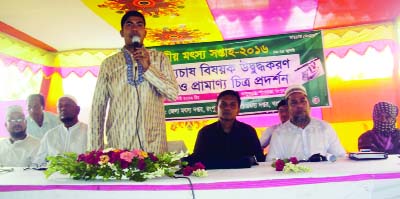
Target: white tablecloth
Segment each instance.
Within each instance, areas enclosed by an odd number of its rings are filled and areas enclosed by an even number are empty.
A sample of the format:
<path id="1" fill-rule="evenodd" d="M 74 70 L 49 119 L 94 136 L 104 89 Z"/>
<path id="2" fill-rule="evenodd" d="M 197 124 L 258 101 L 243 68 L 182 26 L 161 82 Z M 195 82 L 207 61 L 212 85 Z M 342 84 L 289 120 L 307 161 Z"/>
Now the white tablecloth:
<path id="1" fill-rule="evenodd" d="M 400 198 L 400 158 L 392 154 L 387 160 L 355 161 L 344 158 L 335 162 L 301 163 L 312 168 L 310 173 L 289 173 L 277 172 L 271 167 L 269 162 L 247 169 L 208 170 L 209 176 L 204 178 L 190 177 L 192 181 L 196 199 L 223 198 L 235 199 L 243 198 L 247 199 L 259 197 L 277 199 L 296 198 L 313 199 L 311 198 L 342 199 L 352 198 L 357 199 L 367 199 L 371 198 L 378 199 L 393 199 Z M 109 198 L 140 198 L 144 199 L 159 198 L 167 199 L 192 198 L 192 193 L 187 179 L 162 178 L 149 180 L 145 182 L 134 182 L 126 180 L 119 181 L 115 180 L 104 182 L 100 180 L 91 181 L 73 180 L 64 175 L 56 174 L 47 179 L 41 171 L 27 170 L 15 167 L 13 172 L 0 174 L 0 199 L 12 199 L 16 198 L 43 199 L 49 198 L 56 199 L 67 199 L 94 198 L 98 199 Z"/>

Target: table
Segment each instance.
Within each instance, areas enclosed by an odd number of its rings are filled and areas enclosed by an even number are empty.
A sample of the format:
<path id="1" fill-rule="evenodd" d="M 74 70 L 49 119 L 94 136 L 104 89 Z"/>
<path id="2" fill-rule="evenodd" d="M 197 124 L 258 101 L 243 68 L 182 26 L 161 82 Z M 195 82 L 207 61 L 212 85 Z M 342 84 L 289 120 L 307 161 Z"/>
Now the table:
<path id="1" fill-rule="evenodd" d="M 271 198 L 276 199 L 296 198 L 303 199 L 322 198 L 331 199 L 360 199 L 391 199 L 400 198 L 400 158 L 396 155 L 391 155 L 385 160 L 355 161 L 345 158 L 339 159 L 335 162 L 301 163 L 312 168 L 310 173 L 289 173 L 277 172 L 270 166 L 270 162 L 262 163 L 258 166 L 247 169 L 210 170 L 206 178 L 189 177 L 192 181 L 196 199 L 224 198 L 235 199 Z M 94 198 L 98 199 L 113 198 L 133 198 L 150 199 L 154 198 L 173 199 L 189 199 L 193 197 L 187 179 L 177 179 L 166 177 L 140 182 L 133 182 L 126 180 L 119 181 L 113 180 L 105 182 L 101 180 L 87 181 L 73 180 L 64 175 L 56 174 L 46 179 L 42 171 L 24 170 L 16 167 L 14 172 L 0 174 L 0 198 L 15 199 L 25 198 L 36 199 L 44 199 L 48 198 L 57 199 L 69 199 Z"/>

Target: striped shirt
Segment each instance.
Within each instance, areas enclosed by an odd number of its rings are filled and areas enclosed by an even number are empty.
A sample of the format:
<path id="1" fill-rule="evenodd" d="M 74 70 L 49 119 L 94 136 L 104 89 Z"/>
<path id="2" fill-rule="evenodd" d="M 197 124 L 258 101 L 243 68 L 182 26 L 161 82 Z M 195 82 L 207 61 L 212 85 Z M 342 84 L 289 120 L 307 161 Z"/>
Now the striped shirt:
<path id="1" fill-rule="evenodd" d="M 144 81 L 136 87 L 128 84 L 127 77 L 127 66 L 122 51 L 105 59 L 101 65 L 94 94 L 91 113 L 91 122 L 88 142 L 88 146 L 90 150 L 104 148 L 139 149 L 140 147 L 138 136 L 140 137 L 140 142 L 145 151 L 159 153 L 167 151 L 164 102 L 164 97 L 170 100 L 175 100 L 178 94 L 178 84 L 175 78 L 171 64 L 168 58 L 161 52 L 153 50 L 148 50 L 150 58 L 150 66 L 144 74 Z M 137 76 L 135 68 L 133 74 Z M 134 67 L 138 64 L 134 61 Z"/>

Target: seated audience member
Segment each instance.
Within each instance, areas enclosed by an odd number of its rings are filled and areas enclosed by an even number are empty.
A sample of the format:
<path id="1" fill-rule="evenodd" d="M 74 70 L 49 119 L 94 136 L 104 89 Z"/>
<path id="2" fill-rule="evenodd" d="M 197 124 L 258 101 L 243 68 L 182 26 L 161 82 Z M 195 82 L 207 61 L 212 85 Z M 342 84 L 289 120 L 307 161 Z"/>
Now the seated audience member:
<path id="1" fill-rule="evenodd" d="M 345 156 L 345 151 L 340 142 L 334 130 L 327 122 L 314 118 L 310 117 L 310 106 L 306 90 L 302 85 L 292 85 L 287 88 L 285 92 L 285 97 L 288 103 L 290 119 L 275 130 L 271 140 L 269 151 L 267 157 L 268 160 L 281 159 L 295 157 L 300 160 L 307 160 L 312 156 L 316 154 L 323 156 L 333 155 L 337 157 Z"/>
<path id="2" fill-rule="evenodd" d="M 222 91 L 217 98 L 216 107 L 215 107 L 218 117 L 218 121 L 204 127 L 199 131 L 193 153 L 189 157 L 184 159 L 188 161 L 190 165 L 200 162 L 204 164 L 207 169 L 245 168 L 249 168 L 253 165 L 257 164 L 257 161 L 265 161 L 265 157 L 263 154 L 255 129 L 249 125 L 236 120 L 236 117 L 239 113 L 241 100 L 238 92 L 231 90 Z"/>
<path id="3" fill-rule="evenodd" d="M 358 142 L 358 149 L 369 149 L 372 151 L 381 152 L 385 152 L 391 154 L 400 154 L 400 129 L 396 128 L 396 118 L 398 115 L 399 109 L 396 105 L 386 102 L 380 102 L 375 105 L 373 111 L 373 129 L 366 132 L 359 137 Z"/>
<path id="4" fill-rule="evenodd" d="M 78 115 L 80 111 L 80 107 L 78 106 L 75 98 L 68 95 L 64 95 L 59 99 L 57 104 L 59 117 L 62 123 L 56 127 L 48 131 L 42 139 L 40 145 L 40 147 L 37 156 L 33 162 L 41 166 L 45 165 L 47 156 L 52 156 L 60 154 L 67 152 L 72 152 L 80 154 L 86 152 L 87 142 L 87 131 L 88 127 L 86 123 L 79 122 Z"/>
<path id="5" fill-rule="evenodd" d="M 47 131 L 62 123 L 56 115 L 49 112 L 43 111 L 45 106 L 45 101 L 44 97 L 40 94 L 31 94 L 27 100 L 29 117 L 28 115 L 27 120 L 27 133 L 30 135 L 39 139 L 41 139 Z"/>
<path id="6" fill-rule="evenodd" d="M 7 139 L 0 140 L 0 166 L 15 167 L 27 167 L 31 165 L 32 161 L 36 154 L 38 150 L 40 142 L 39 140 L 26 134 L 26 123 L 25 116 L 23 112 L 22 107 L 14 105 L 7 108 L 6 115 L 6 119 L 5 126 L 11 136 Z"/>
<path id="7" fill-rule="evenodd" d="M 266 148 L 269 145 L 270 141 L 270 140 L 275 129 L 281 125 L 282 124 L 289 120 L 289 115 L 287 101 L 284 99 L 283 99 L 278 103 L 277 107 L 279 118 L 281 122 L 282 123 L 278 124 L 272 126 L 268 128 L 263 132 L 261 137 L 260 139 L 260 143 L 262 148 Z"/>

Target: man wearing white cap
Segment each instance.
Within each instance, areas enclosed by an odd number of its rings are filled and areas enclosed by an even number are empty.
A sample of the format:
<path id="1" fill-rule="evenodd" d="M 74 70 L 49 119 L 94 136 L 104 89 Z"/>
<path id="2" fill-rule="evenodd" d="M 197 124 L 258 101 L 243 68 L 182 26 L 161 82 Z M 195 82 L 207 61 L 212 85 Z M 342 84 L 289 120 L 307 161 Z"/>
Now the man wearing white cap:
<path id="1" fill-rule="evenodd" d="M 7 108 L 5 125 L 10 135 L 9 139 L 4 139 L 0 141 L 0 166 L 15 167 L 28 167 L 31 163 L 38 150 L 40 142 L 39 140 L 26 134 L 27 123 L 21 106 L 14 105 Z"/>
<path id="2" fill-rule="evenodd" d="M 83 153 L 86 151 L 87 141 L 87 131 L 88 127 L 86 123 L 79 122 L 78 115 L 80 111 L 80 107 L 78 106 L 75 98 L 69 95 L 65 95 L 58 99 L 57 105 L 58 109 L 58 113 L 61 121 L 63 123 L 52 129 L 47 132 L 42 139 L 38 154 L 34 162 L 35 163 L 41 166 L 45 165 L 47 156 L 52 156 L 60 154 L 67 152 Z"/>
<path id="3" fill-rule="evenodd" d="M 310 106 L 306 90 L 302 85 L 292 85 L 287 88 L 285 92 L 285 97 L 288 101 L 289 113 L 290 117 L 289 121 L 281 125 L 275 132 L 272 137 L 269 152 L 266 160 L 283 159 L 293 157 L 295 157 L 300 160 L 308 160 L 313 155 L 318 154 L 324 157 L 333 155 L 337 157 L 345 156 L 345 152 L 333 128 L 326 122 L 315 118 L 311 118 L 310 113 Z"/>

